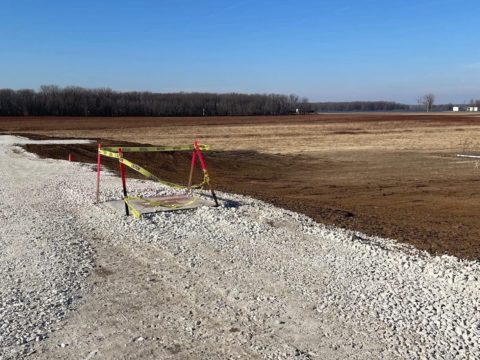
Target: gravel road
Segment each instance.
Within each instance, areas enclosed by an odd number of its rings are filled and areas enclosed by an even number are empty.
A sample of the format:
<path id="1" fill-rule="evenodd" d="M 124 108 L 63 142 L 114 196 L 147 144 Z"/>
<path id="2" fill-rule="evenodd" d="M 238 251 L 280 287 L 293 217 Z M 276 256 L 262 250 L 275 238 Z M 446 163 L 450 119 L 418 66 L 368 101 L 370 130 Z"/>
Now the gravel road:
<path id="1" fill-rule="evenodd" d="M 95 176 L 90 165 L 40 159 L 15 145 L 29 140 L 10 136 L 0 136 L 0 277 L 0 359 L 36 358 L 40 359 L 205 358 L 392 359 L 417 358 L 477 359 L 480 353 L 480 264 L 448 256 L 434 257 L 390 240 L 375 238 L 319 224 L 302 215 L 283 210 L 250 198 L 221 193 L 222 206 L 185 212 L 161 213 L 138 220 L 121 216 L 102 205 L 94 205 Z M 147 181 L 132 180 L 127 184 L 134 195 L 168 194 L 171 190 Z M 106 174 L 102 180 L 102 201 L 119 198 L 120 179 Z"/>

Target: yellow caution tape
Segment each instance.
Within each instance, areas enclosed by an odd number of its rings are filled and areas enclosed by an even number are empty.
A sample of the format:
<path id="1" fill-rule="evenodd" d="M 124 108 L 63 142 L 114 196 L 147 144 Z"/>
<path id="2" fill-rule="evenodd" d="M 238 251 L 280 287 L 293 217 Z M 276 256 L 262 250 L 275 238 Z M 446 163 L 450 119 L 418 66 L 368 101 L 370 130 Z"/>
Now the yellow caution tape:
<path id="1" fill-rule="evenodd" d="M 120 158 L 120 157 L 119 153 L 113 152 L 107 150 L 101 149 L 99 149 L 99 153 L 108 157 L 115 158 Z"/>
<path id="2" fill-rule="evenodd" d="M 99 153 L 108 157 L 119 159 L 119 163 L 120 162 L 138 172 L 143 175 L 149 179 L 156 181 L 163 184 L 174 188 L 179 189 L 193 188 L 193 189 L 202 187 L 204 184 L 208 184 L 209 180 L 208 175 L 204 176 L 204 180 L 202 183 L 190 186 L 191 187 L 184 186 L 163 180 L 159 179 L 158 177 L 154 175 L 144 168 L 138 165 L 133 163 L 126 159 L 120 156 L 120 154 L 108 151 L 104 149 L 99 149 Z"/>
<path id="3" fill-rule="evenodd" d="M 98 153 L 107 157 L 119 159 L 119 162 L 127 166 L 143 175 L 149 179 L 171 187 L 177 189 L 193 189 L 202 188 L 205 184 L 209 184 L 209 178 L 207 170 L 203 168 L 204 178 L 202 183 L 190 186 L 185 186 L 160 179 L 144 168 L 126 159 L 120 154 L 118 152 L 120 148 L 122 149 L 122 153 L 129 152 L 151 152 L 174 151 L 194 150 L 196 148 L 192 145 L 186 146 L 169 146 L 149 147 L 107 147 L 99 148 Z M 135 199 L 149 202 L 153 206 L 162 206 L 174 209 L 183 206 L 191 205 L 197 198 L 193 198 L 190 202 L 181 205 L 169 204 L 163 202 L 144 199 L 136 197 L 125 197 L 124 200 L 130 211 L 135 218 L 140 218 L 142 214 L 131 205 L 128 201 Z M 205 151 L 209 150 L 209 146 L 204 144 L 198 146 L 199 149 Z"/>
<path id="4" fill-rule="evenodd" d="M 105 147 L 101 148 L 100 153 L 103 151 L 112 152 L 117 152 L 121 148 L 123 153 L 132 152 L 151 152 L 174 151 L 179 151 L 194 150 L 194 145 L 186 145 L 184 146 L 164 146 L 142 147 Z M 210 149 L 209 145 L 203 144 L 202 145 L 198 145 L 199 149 L 204 151 L 208 151 Z"/>
<path id="5" fill-rule="evenodd" d="M 118 161 L 143 175 L 149 179 L 171 187 L 177 189 L 198 188 L 202 187 L 206 183 L 208 183 L 208 177 L 204 177 L 204 181 L 202 183 L 191 186 L 190 187 L 181 185 L 168 181 L 162 180 L 144 168 L 124 158 L 120 157 Z"/>
<path id="6" fill-rule="evenodd" d="M 138 172 L 143 175 L 149 179 L 153 180 L 168 186 L 178 189 L 183 189 L 187 187 L 183 186 L 174 183 L 159 179 L 158 177 L 154 175 L 144 168 L 140 166 L 135 164 L 124 158 L 119 158 L 119 162 L 120 162 Z"/>
<path id="7" fill-rule="evenodd" d="M 141 217 L 141 213 L 134 208 L 128 201 L 130 199 L 134 199 L 131 197 L 125 197 L 124 200 L 125 203 L 128 207 L 130 211 L 135 218 L 139 218 Z"/>

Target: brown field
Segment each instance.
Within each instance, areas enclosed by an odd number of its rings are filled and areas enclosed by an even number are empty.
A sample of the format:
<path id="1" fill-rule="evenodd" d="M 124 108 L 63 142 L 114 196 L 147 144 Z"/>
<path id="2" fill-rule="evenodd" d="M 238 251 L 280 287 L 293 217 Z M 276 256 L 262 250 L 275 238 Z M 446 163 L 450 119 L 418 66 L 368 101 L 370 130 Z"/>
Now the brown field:
<path id="1" fill-rule="evenodd" d="M 480 151 L 480 116 L 468 114 L 327 114 L 307 116 L 262 117 L 160 118 L 0 118 L 0 132 L 24 133 L 46 136 L 102 139 L 103 143 L 124 144 L 128 142 L 161 145 L 188 144 L 195 138 L 211 145 L 215 151 L 207 155 L 207 164 L 216 187 L 227 191 L 251 195 L 289 209 L 305 213 L 318 221 L 410 243 L 420 249 L 439 254 L 446 253 L 469 259 L 480 259 L 480 170 L 475 162 L 454 157 L 461 150 L 466 139 L 471 139 L 472 147 Z M 187 179 L 188 154 L 156 154 L 152 155 L 137 155 L 131 159 L 146 164 L 148 168 L 170 180 Z M 95 146 L 38 146 L 29 145 L 28 149 L 42 155 L 65 159 L 69 151 L 79 161 L 95 161 Z"/>

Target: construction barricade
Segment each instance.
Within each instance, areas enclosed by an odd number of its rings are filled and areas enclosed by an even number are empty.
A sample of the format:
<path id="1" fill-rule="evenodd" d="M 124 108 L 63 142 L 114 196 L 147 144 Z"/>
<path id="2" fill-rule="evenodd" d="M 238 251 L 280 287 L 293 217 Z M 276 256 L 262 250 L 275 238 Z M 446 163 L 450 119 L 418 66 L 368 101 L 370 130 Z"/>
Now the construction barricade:
<path id="1" fill-rule="evenodd" d="M 118 159 L 121 179 L 125 212 L 127 216 L 131 213 L 134 217 L 138 218 L 143 214 L 161 211 L 167 211 L 189 209 L 201 206 L 218 206 L 218 201 L 212 186 L 208 172 L 203 158 L 202 151 L 208 151 L 210 146 L 199 144 L 196 140 L 193 145 L 179 146 L 125 147 L 103 147 L 98 143 L 97 168 L 96 199 L 98 204 L 100 200 L 100 185 L 101 157 L 104 156 L 111 158 Z M 124 155 L 129 153 L 152 152 L 172 152 L 175 151 L 192 151 L 192 155 L 188 185 L 186 186 L 163 180 L 159 178 L 146 169 L 126 159 Z M 142 198 L 128 195 L 126 180 L 125 166 L 130 168 L 146 177 L 148 179 L 167 186 L 177 189 L 185 189 L 190 190 L 188 195 L 183 195 L 163 196 L 151 198 Z M 206 187 L 211 193 L 214 203 L 208 201 L 197 196 L 193 196 L 191 190 L 196 189 L 204 190 Z M 203 175 L 202 183 L 192 184 L 193 175 L 196 161 L 198 159 Z"/>

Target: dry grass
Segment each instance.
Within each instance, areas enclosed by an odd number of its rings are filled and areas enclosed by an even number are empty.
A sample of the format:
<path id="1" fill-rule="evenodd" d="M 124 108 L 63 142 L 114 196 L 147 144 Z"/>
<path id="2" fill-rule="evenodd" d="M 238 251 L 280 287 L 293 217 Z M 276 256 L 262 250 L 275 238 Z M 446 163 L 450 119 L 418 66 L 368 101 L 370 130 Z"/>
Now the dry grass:
<path id="1" fill-rule="evenodd" d="M 203 139 L 218 150 L 256 150 L 264 152 L 286 154 L 324 151 L 379 150 L 454 151 L 460 149 L 466 138 L 480 139 L 480 119 L 478 115 L 452 113 L 439 115 L 411 114 L 376 114 L 351 114 L 347 115 L 331 114 L 300 117 L 248 117 L 214 118 L 94 118 L 87 119 L 49 118 L 29 119 L 23 123 L 20 119 L 0 120 L 0 128 L 17 131 L 22 131 L 50 136 L 67 137 L 107 138 L 115 140 L 168 145 L 189 143 L 195 138 Z"/>

